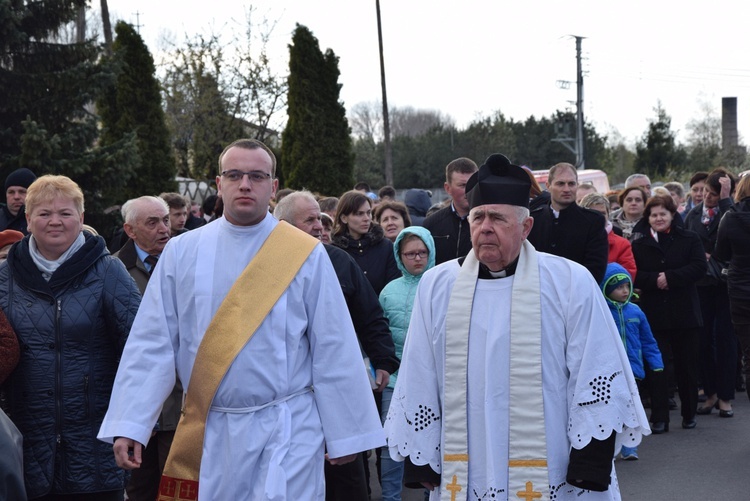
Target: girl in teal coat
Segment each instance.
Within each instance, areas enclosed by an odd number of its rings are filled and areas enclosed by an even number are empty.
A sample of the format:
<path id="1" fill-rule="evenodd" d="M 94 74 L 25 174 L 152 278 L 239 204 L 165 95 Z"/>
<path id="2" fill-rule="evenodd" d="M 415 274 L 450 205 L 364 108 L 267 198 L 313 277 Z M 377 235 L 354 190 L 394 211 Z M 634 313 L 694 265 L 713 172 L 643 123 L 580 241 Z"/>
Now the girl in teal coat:
<path id="1" fill-rule="evenodd" d="M 396 355 L 401 359 L 417 287 L 424 272 L 435 266 L 435 247 L 433 238 L 428 230 L 420 226 L 410 226 L 401 231 L 394 242 L 393 249 L 396 262 L 403 276 L 387 284 L 381 292 L 379 297 L 381 305 L 388 320 L 396 349 Z M 401 488 L 403 473 L 403 463 L 394 461 L 390 457 L 387 447 L 383 447 L 381 458 L 381 472 L 382 500 L 393 501 L 401 499 Z M 397 377 L 397 372 L 390 376 L 389 384 L 383 392 L 382 401 L 381 420 L 386 419 Z"/>

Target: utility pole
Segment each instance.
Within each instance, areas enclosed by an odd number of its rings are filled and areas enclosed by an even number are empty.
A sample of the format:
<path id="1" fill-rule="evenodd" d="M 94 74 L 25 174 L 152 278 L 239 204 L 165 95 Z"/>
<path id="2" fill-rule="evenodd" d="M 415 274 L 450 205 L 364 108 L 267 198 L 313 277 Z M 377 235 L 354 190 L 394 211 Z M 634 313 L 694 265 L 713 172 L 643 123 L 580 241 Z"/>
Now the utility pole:
<path id="1" fill-rule="evenodd" d="M 113 42 L 112 35 L 112 30 L 107 0 L 101 0 L 100 4 L 101 6 L 102 26 L 105 42 L 105 49 L 108 55 L 111 55 Z"/>
<path id="2" fill-rule="evenodd" d="M 385 174 L 385 179 L 386 185 L 393 186 L 393 176 L 392 151 L 390 137 L 390 132 L 389 117 L 387 99 L 385 74 L 382 32 L 381 25 L 380 4 L 379 0 L 376 0 L 376 7 L 378 31 L 380 63 L 382 96 L 383 116 L 384 140 Z"/>
<path id="3" fill-rule="evenodd" d="M 577 98 L 576 135 L 576 169 L 585 169 L 584 132 L 583 101 L 583 74 L 582 69 L 581 46 L 583 37 L 576 36 L 577 80 Z"/>
<path id="4" fill-rule="evenodd" d="M 557 137 L 551 140 L 560 143 L 570 151 L 576 155 L 575 165 L 578 170 L 585 168 L 585 153 L 583 103 L 583 73 L 582 68 L 581 45 L 583 37 L 575 36 L 576 42 L 577 76 L 576 122 L 575 125 L 575 137 L 571 137 L 573 132 L 570 121 L 567 117 L 556 124 Z M 556 82 L 558 87 L 565 90 L 569 89 L 571 82 L 561 80 Z"/>
<path id="5" fill-rule="evenodd" d="M 138 11 L 137 10 L 134 14 L 136 17 L 136 22 L 135 26 L 138 34 L 140 34 L 140 28 L 144 26 L 140 24 L 140 14 L 142 14 Z"/>

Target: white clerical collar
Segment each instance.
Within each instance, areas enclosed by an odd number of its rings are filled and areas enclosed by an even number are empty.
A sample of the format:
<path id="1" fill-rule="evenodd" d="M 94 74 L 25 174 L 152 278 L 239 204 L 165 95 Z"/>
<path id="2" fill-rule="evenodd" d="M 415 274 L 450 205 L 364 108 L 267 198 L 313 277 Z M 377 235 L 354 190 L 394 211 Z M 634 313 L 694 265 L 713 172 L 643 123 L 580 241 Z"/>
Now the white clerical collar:
<path id="1" fill-rule="evenodd" d="M 501 270 L 497 272 L 494 272 L 490 270 L 488 270 L 490 275 L 494 278 L 503 278 L 507 276 L 507 274 L 506 270 Z"/>

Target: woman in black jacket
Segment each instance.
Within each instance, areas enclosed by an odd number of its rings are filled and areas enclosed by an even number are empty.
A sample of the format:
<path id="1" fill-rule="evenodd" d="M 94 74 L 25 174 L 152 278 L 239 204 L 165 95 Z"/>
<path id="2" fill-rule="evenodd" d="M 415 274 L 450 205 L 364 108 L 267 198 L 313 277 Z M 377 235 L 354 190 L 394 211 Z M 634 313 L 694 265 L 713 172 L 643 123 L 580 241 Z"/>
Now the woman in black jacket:
<path id="1" fill-rule="evenodd" d="M 385 239 L 382 228 L 372 222 L 372 203 L 369 197 L 362 192 L 353 190 L 342 195 L 337 207 L 332 243 L 348 252 L 353 257 L 364 273 L 378 296 L 387 283 L 401 276 L 393 253 L 391 240 Z"/>
<path id="2" fill-rule="evenodd" d="M 332 244 L 348 252 L 354 259 L 363 272 L 377 296 L 389 282 L 401 276 L 394 255 L 392 242 L 384 237 L 383 229 L 372 221 L 372 201 L 366 194 L 360 191 L 353 190 L 343 194 L 339 201 L 337 208 L 332 239 Z M 382 392 L 376 391 L 374 395 L 377 407 L 380 413 Z M 369 470 L 364 469 L 365 483 L 369 485 Z M 337 479 L 332 482 L 329 481 L 329 486 L 335 485 L 340 488 L 340 483 Z M 333 474 L 340 479 L 341 473 L 337 474 L 328 469 L 327 475 Z"/>
<path id="3" fill-rule="evenodd" d="M 677 222 L 677 207 L 670 196 L 654 196 L 646 204 L 643 218 L 633 230 L 634 237 L 632 246 L 637 268 L 635 286 L 642 290 L 640 305 L 646 315 L 663 356 L 667 359 L 671 350 L 673 356 L 674 372 L 681 402 L 682 428 L 690 429 L 696 426 L 695 416 L 697 407 L 697 360 L 699 328 L 703 325 L 696 284 L 706 273 L 707 267 L 701 239 L 695 233 L 681 227 Z M 668 423 L 658 422 L 653 425 L 654 432 L 668 431 Z"/>
<path id="4" fill-rule="evenodd" d="M 737 202 L 733 211 L 727 212 L 720 222 L 714 255 L 718 259 L 729 263 L 727 283 L 730 305 L 731 317 L 735 332 L 740 341 L 744 353 L 750 355 L 750 176 L 746 175 L 738 182 L 735 198 Z M 750 368 L 745 365 L 746 379 L 750 382 Z M 750 385 L 746 385 L 749 399 L 750 397 Z"/>
<path id="5" fill-rule="evenodd" d="M 0 266 L 0 304 L 19 340 L 21 358 L 10 379 L 9 415 L 23 436 L 25 485 L 29 499 L 114 501 L 122 498 L 125 474 L 115 463 L 111 445 L 98 441 L 96 437 L 107 408 L 120 356 L 140 302 L 140 293 L 121 261 L 109 255 L 103 239 L 82 230 L 84 204 L 82 192 L 76 183 L 64 176 L 42 176 L 28 187 L 26 203 L 30 234 L 11 249 L 7 262 Z"/>
<path id="6" fill-rule="evenodd" d="M 735 385 L 737 373 L 737 340 L 732 327 L 729 300 L 726 283 L 717 277 L 707 274 L 697 284 L 703 322 L 699 342 L 700 360 L 699 358 L 700 378 L 706 398 L 705 404 L 697 409 L 697 413 L 706 415 L 712 413 L 714 407 L 718 407 L 720 417 L 733 417 L 731 401 L 735 398 Z M 710 264 L 722 265 L 712 257 L 715 248 L 720 220 L 733 206 L 730 194 L 734 191 L 735 180 L 733 175 L 724 168 L 717 168 L 710 174 L 705 183 L 703 200 L 684 216 L 684 227 L 695 232 L 701 239 L 709 266 Z"/>

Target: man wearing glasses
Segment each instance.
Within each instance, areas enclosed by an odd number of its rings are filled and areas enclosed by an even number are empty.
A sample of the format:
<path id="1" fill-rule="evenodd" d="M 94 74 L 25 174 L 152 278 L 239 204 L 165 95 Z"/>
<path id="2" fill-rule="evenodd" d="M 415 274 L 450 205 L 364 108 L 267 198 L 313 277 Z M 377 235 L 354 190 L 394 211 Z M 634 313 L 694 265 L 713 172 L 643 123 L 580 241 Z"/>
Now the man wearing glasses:
<path id="1" fill-rule="evenodd" d="M 359 452 L 384 445 L 384 438 L 350 318 L 339 314 L 347 308 L 329 258 L 319 242 L 271 216 L 267 208 L 278 187 L 272 150 L 257 140 L 243 139 L 230 144 L 219 157 L 218 191 L 224 202 L 223 218 L 169 242 L 150 281 L 122 358 L 109 409 L 98 437 L 113 442 L 117 463 L 125 469 L 139 468 L 141 454 L 163 402 L 173 384 L 175 367 L 187 390 L 184 411 L 162 479 L 159 499 L 324 499 L 323 461 L 324 441 L 332 465 L 352 461 Z M 176 300 L 192 296 L 194 301 Z"/>

